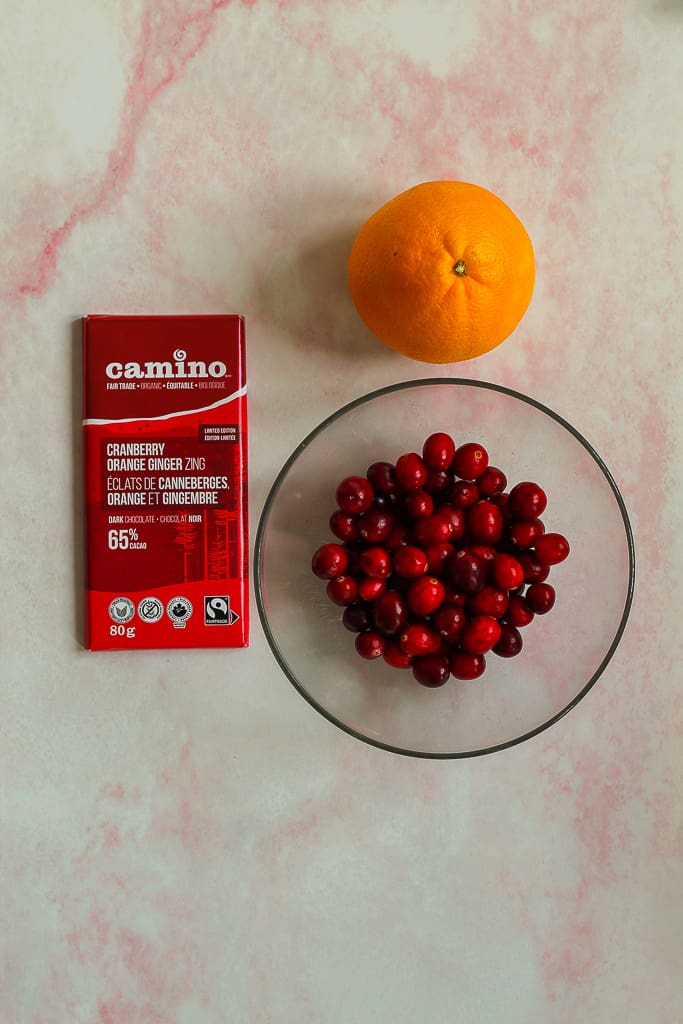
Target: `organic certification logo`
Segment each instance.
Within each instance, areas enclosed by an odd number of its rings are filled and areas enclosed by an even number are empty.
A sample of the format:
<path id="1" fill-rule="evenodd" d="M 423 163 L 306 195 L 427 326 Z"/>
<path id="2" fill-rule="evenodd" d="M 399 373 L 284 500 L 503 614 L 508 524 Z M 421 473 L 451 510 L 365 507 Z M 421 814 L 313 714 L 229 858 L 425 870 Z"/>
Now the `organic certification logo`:
<path id="1" fill-rule="evenodd" d="M 135 607 L 133 603 L 129 598 L 121 596 L 112 600 L 109 606 L 109 617 L 116 623 L 127 623 L 132 619 L 135 613 Z"/>
<path id="2" fill-rule="evenodd" d="M 184 597 L 173 597 L 167 604 L 166 608 L 167 614 L 173 622 L 174 628 L 184 628 L 188 619 L 192 616 L 193 607 L 190 601 Z"/>

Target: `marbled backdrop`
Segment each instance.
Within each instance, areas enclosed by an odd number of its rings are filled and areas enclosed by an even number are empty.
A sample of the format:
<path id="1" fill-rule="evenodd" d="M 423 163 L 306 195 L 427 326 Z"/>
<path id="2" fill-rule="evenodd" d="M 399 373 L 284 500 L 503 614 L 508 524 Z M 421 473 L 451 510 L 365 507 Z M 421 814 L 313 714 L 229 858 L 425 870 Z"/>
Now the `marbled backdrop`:
<path id="1" fill-rule="evenodd" d="M 439 1024 L 573 1024 L 577 1021 L 667 1024 L 681 1015 L 683 718 L 680 613 L 683 590 L 681 435 L 683 5 L 677 0 L 577 0 L 571 3 L 425 0 L 231 0 L 4 0 L 0 89 L 3 492 L 0 730 L 0 1020 L 3 1024 Z M 385 349 L 360 324 L 345 290 L 345 258 L 355 230 L 380 203 L 413 183 L 442 176 L 475 181 L 502 195 L 524 220 L 536 247 L 539 280 L 531 308 L 511 340 L 484 358 L 445 371 L 502 382 L 540 398 L 576 424 L 603 454 L 623 489 L 636 533 L 640 577 L 628 633 L 598 687 L 565 720 L 535 740 L 501 754 L 466 762 L 419 762 L 370 748 L 337 731 L 307 706 L 277 669 L 256 621 L 248 652 L 91 655 L 79 648 L 80 543 L 78 459 L 79 371 L 73 320 L 84 312 L 241 312 L 247 316 L 251 414 L 251 512 L 254 525 L 278 467 L 300 439 L 335 407 L 376 386 L 433 372 Z"/>

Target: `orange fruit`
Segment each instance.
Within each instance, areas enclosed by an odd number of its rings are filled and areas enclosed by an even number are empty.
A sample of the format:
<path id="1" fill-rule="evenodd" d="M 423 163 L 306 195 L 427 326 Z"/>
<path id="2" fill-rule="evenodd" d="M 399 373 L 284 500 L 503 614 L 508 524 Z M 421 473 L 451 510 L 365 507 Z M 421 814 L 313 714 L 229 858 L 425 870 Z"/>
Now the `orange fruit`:
<path id="1" fill-rule="evenodd" d="M 353 244 L 348 261 L 348 284 L 356 309 L 370 330 L 388 346 L 412 358 L 429 363 L 444 363 L 473 358 L 499 345 L 516 327 L 530 303 L 535 277 L 535 261 L 531 242 L 520 220 L 498 196 L 476 185 L 454 181 L 436 181 L 419 184 L 396 196 L 373 214 L 362 227 Z"/>

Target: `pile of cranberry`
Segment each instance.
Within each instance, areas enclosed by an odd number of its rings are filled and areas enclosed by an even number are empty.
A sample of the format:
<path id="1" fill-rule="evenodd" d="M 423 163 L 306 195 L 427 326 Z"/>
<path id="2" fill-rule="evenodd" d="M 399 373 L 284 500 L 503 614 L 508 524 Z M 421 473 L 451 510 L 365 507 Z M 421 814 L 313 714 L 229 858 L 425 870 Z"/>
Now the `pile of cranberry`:
<path id="1" fill-rule="evenodd" d="M 343 609 L 342 624 L 356 635 L 356 651 L 367 660 L 382 658 L 394 668 L 411 668 L 415 679 L 426 687 L 442 686 L 450 676 L 465 680 L 477 679 L 485 671 L 488 651 L 507 658 L 519 654 L 523 644 L 520 629 L 555 605 L 555 589 L 546 582 L 551 567 L 569 555 L 569 542 L 559 533 L 546 533 L 541 517 L 548 500 L 540 485 L 525 480 L 506 492 L 507 479 L 503 471 L 491 465 L 483 445 L 469 442 L 457 448 L 448 433 L 438 432 L 427 437 L 421 454 L 405 453 L 395 463 L 375 462 L 363 476 L 349 476 L 340 483 L 336 492 L 337 508 L 330 517 L 330 529 L 340 543 L 324 543 L 312 557 L 313 574 L 327 581 L 327 596 Z"/>

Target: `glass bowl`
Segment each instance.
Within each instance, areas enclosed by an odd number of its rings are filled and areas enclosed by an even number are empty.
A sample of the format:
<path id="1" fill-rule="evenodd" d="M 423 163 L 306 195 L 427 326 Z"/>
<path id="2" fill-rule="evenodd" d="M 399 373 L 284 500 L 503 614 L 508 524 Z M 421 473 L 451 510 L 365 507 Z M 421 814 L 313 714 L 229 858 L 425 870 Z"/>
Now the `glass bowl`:
<path id="1" fill-rule="evenodd" d="M 268 496 L 259 522 L 255 550 L 255 587 L 258 611 L 268 641 L 282 670 L 305 699 L 332 723 L 359 739 L 395 753 L 434 758 L 460 758 L 493 752 L 526 740 L 555 723 L 585 696 L 606 668 L 623 634 L 631 605 L 634 582 L 634 540 L 623 500 L 607 467 L 589 443 L 564 419 L 533 399 L 498 385 L 454 378 L 437 378 L 399 383 L 366 395 L 335 412 L 308 435 L 285 463 Z M 337 484 L 347 475 L 363 475 L 369 464 L 381 460 L 394 462 L 402 452 L 421 451 L 424 438 L 436 431 L 450 432 L 457 444 L 475 440 L 488 450 L 491 463 L 506 472 L 510 487 L 520 480 L 536 480 L 548 493 L 548 507 L 543 517 L 548 531 L 564 533 L 572 543 L 570 559 L 550 570 L 557 593 L 555 608 L 523 629 L 524 649 L 516 658 L 506 659 L 490 654 L 484 675 L 471 683 L 450 678 L 444 686 L 432 690 L 416 683 L 410 670 L 391 669 L 383 660 L 365 661 L 354 650 L 354 636 L 340 622 L 342 610 L 327 599 L 324 582 L 311 574 L 311 554 L 320 544 L 335 540 L 328 528 Z"/>

